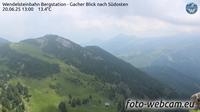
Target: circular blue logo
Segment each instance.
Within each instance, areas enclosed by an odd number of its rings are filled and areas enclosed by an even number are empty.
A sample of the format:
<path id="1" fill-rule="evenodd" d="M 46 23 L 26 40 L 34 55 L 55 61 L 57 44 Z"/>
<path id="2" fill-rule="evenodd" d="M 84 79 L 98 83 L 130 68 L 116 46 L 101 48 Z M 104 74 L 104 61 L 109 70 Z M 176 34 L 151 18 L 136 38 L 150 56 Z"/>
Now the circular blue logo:
<path id="1" fill-rule="evenodd" d="M 193 3 L 188 3 L 186 6 L 186 11 L 190 14 L 194 14 L 198 11 L 198 7 L 197 4 Z"/>

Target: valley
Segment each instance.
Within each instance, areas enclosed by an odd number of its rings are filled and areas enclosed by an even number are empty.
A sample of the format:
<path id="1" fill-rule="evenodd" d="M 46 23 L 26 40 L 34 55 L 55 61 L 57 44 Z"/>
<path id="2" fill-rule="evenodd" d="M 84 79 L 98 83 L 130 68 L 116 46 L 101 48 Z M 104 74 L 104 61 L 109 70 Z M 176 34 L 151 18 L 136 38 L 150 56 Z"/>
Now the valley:
<path id="1" fill-rule="evenodd" d="M 200 73 L 199 68 L 200 63 L 199 56 L 200 56 L 199 51 L 199 46 L 200 40 L 197 36 L 189 35 L 183 35 L 185 36 L 179 35 L 174 37 L 152 38 L 140 38 L 133 36 L 120 35 L 98 45 L 107 50 L 116 56 L 130 63 L 140 69 L 144 71 L 149 75 L 174 89 L 176 92 L 182 94 L 182 96 L 189 97 L 193 94 L 200 91 L 200 79 L 199 75 Z M 120 43 L 120 45 L 117 44 Z"/>
<path id="2" fill-rule="evenodd" d="M 18 111 L 15 107 L 10 108 L 2 103 L 3 99 L 1 101 L 2 110 L 4 107 L 5 112 L 95 112 L 110 112 L 123 111 L 123 103 L 126 98 L 131 97 L 147 99 L 166 98 L 173 98 L 179 95 L 171 89 L 171 88 L 152 78 L 145 73 L 111 54 L 97 46 L 91 46 L 83 47 L 65 38 L 54 35 L 46 35 L 40 38 L 23 40 L 17 43 L 8 42 L 0 45 L 0 72 L 5 80 L 2 80 L 8 85 L 15 88 L 16 85 L 22 85 L 22 87 L 26 88 L 28 99 L 19 93 L 20 89 L 15 91 L 21 100 L 24 107 Z M 9 104 L 9 100 L 5 102 Z"/>

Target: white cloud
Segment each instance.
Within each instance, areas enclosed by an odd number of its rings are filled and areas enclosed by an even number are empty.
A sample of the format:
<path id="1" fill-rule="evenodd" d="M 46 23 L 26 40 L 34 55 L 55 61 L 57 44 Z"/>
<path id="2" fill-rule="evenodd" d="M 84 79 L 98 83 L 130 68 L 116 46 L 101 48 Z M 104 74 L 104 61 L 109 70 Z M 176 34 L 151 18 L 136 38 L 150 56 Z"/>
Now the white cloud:
<path id="1" fill-rule="evenodd" d="M 187 33 L 200 33 L 200 16 L 199 12 L 194 15 L 190 15 L 185 12 L 185 7 L 187 0 L 178 0 L 174 1 L 170 0 L 119 0 L 129 2 L 129 7 L 125 7 L 105 8 L 92 7 L 88 8 L 84 7 L 78 7 L 54 8 L 54 11 L 49 13 L 22 13 L 0 12 L 0 36 L 7 37 L 11 40 L 19 40 L 30 37 L 35 37 L 43 35 L 47 33 L 52 33 L 68 37 L 73 40 L 84 41 L 91 39 L 103 37 L 106 38 L 111 38 L 111 37 L 122 33 L 130 35 L 143 36 L 160 36 L 173 35 Z M 44 0 L 42 1 L 49 2 L 58 2 L 58 0 Z M 17 0 L 3 0 L 9 2 L 9 1 L 13 2 Z M 20 2 L 25 1 L 27 2 L 27 0 L 19 0 Z M 59 0 L 61 2 L 67 0 Z M 39 0 L 31 0 L 34 1 L 41 1 Z M 76 1 L 74 0 L 69 0 L 74 2 Z M 82 1 L 80 0 L 75 0 L 77 1 Z M 98 0 L 102 2 L 102 0 Z M 96 0 L 89 0 L 94 1 Z"/>

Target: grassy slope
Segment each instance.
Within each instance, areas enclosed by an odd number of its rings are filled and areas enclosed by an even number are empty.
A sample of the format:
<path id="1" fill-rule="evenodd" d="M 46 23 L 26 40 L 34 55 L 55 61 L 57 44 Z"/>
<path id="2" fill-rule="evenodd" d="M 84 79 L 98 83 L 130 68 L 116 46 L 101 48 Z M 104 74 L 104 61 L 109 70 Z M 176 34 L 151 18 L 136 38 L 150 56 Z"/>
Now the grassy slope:
<path id="1" fill-rule="evenodd" d="M 194 110 L 191 112 L 200 112 L 200 110 Z"/>
<path id="2" fill-rule="evenodd" d="M 101 81 L 97 80 L 92 76 L 84 74 L 80 72 L 75 68 L 71 66 L 67 65 L 63 63 L 59 60 L 48 56 L 41 51 L 37 49 L 36 50 L 33 46 L 22 44 L 11 44 L 11 47 L 19 52 L 31 55 L 33 57 L 46 61 L 50 63 L 54 63 L 59 64 L 61 69 L 61 73 L 53 75 L 53 76 L 41 79 L 34 79 L 22 77 L 18 77 L 14 78 L 9 82 L 14 83 L 20 82 L 29 87 L 30 93 L 32 97 L 29 103 L 27 104 L 29 108 L 30 112 L 54 112 L 58 111 L 57 108 L 59 102 L 62 101 L 67 101 L 69 100 L 68 96 L 70 93 L 73 97 L 82 99 L 87 97 L 92 94 L 92 100 L 89 105 L 79 106 L 75 108 L 73 108 L 69 105 L 67 106 L 69 111 L 72 112 L 103 112 L 101 111 L 108 112 L 116 112 L 116 104 L 115 104 L 108 100 L 104 91 L 110 90 L 109 89 L 110 85 L 108 84 L 107 83 L 105 87 Z M 104 102 L 108 102 L 107 101 L 112 103 L 112 107 L 106 108 L 105 109 Z M 55 85 L 59 86 L 59 89 L 53 89 L 48 86 L 50 85 Z M 79 80 L 81 84 L 74 83 L 73 80 Z M 98 87 L 103 87 L 103 89 L 98 89 Z M 97 103 L 100 99 L 102 103 Z M 59 92 L 54 92 L 57 90 Z"/>

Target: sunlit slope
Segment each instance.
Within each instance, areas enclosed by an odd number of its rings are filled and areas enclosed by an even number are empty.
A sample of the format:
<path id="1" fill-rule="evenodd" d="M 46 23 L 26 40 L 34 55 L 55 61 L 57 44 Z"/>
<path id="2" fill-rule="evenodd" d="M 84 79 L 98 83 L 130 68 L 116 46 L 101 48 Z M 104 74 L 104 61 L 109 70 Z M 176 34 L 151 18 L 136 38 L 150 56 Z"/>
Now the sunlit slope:
<path id="1" fill-rule="evenodd" d="M 66 109 L 71 112 L 111 112 L 115 112 L 123 108 L 123 100 L 129 97 L 153 99 L 161 97 L 164 98 L 172 98 L 178 96 L 173 90 L 142 72 L 133 66 L 119 59 L 102 49 L 96 46 L 83 47 L 71 41 L 61 37 L 53 35 L 48 35 L 40 38 L 27 40 L 17 43 L 11 43 L 0 47 L 0 67 L 1 79 L 4 83 L 1 85 L 5 85 L 11 84 L 14 91 L 17 97 L 24 102 L 26 111 L 35 112 L 56 112 L 60 109 Z M 28 88 L 28 95 L 31 98 L 25 101 L 23 97 L 18 95 L 18 92 L 14 90 L 15 85 L 19 85 L 19 83 Z M 5 105 L 9 111 L 16 109 L 14 108 L 9 108 L 13 101 L 11 100 Z"/>
<path id="2" fill-rule="evenodd" d="M 69 40 L 62 37 L 60 37 L 56 35 L 46 35 L 46 36 L 34 39 L 30 39 L 22 41 L 21 43 L 31 45 L 45 53 L 60 60 L 66 64 L 71 65 L 75 67 L 81 71 L 83 73 L 94 75 L 103 81 L 116 85 L 116 89 L 122 94 L 127 97 L 131 97 L 131 96 L 143 98 L 147 98 L 168 97 L 172 97 L 174 96 L 174 92 L 169 88 L 168 88 L 156 80 L 136 68 L 130 64 L 123 61 L 97 46 L 89 46 L 83 47 Z"/>
<path id="3" fill-rule="evenodd" d="M 104 83 L 93 76 L 82 73 L 79 70 L 72 66 L 67 65 L 61 61 L 53 57 L 49 56 L 42 52 L 38 49 L 36 49 L 32 46 L 24 44 L 11 44 L 10 47 L 16 51 L 23 54 L 27 54 L 34 58 L 53 64 L 58 64 L 60 68 L 60 72 L 55 74 L 53 74 L 43 78 L 34 78 L 26 77 L 22 76 L 13 78 L 10 82 L 13 83 L 21 82 L 23 84 L 29 87 L 32 97 L 28 105 L 31 112 L 54 112 L 59 110 L 57 110 L 58 104 L 62 101 L 69 101 L 69 95 L 70 95 L 75 98 L 84 99 L 90 97 L 88 96 L 92 96 L 92 98 L 90 102 L 90 104 L 85 105 L 77 106 L 74 108 L 70 106 L 70 104 L 67 105 L 69 111 L 70 109 L 70 112 L 78 112 L 76 111 L 85 112 L 83 111 L 91 112 L 99 110 L 100 111 L 104 110 L 105 111 L 111 112 L 115 112 L 117 108 L 116 106 L 117 104 L 117 99 L 116 98 L 116 102 L 110 99 L 109 100 L 109 95 L 113 93 L 109 92 L 112 91 L 111 86 L 110 84 Z M 113 105 L 107 109 L 104 104 L 105 102 L 109 102 Z"/>

